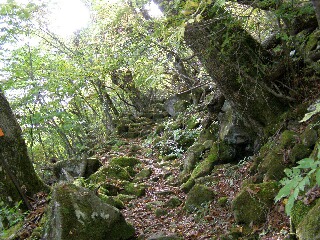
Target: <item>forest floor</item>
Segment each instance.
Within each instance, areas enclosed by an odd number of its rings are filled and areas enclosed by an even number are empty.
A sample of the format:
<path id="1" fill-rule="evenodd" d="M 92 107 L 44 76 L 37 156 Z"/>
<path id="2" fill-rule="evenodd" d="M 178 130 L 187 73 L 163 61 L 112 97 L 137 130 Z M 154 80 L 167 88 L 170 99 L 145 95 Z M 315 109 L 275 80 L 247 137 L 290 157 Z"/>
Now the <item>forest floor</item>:
<path id="1" fill-rule="evenodd" d="M 208 185 L 216 194 L 215 200 L 201 209 L 191 213 L 187 213 L 184 207 L 184 203 L 187 197 L 185 193 L 180 190 L 179 186 L 178 177 L 182 163 L 182 159 L 177 159 L 164 162 L 155 151 L 150 155 L 150 148 L 144 146 L 142 139 L 136 139 L 121 139 L 127 143 L 115 151 L 110 151 L 101 155 L 101 159 L 110 159 L 110 157 L 132 155 L 141 160 L 144 169 L 152 169 L 152 174 L 149 179 L 142 181 L 147 187 L 145 196 L 134 199 L 127 203 L 125 208 L 122 212 L 128 222 L 132 224 L 136 230 L 136 235 L 141 239 L 145 239 L 151 236 L 159 234 L 168 235 L 173 234 L 181 237 L 184 239 L 219 239 L 226 234 L 232 232 L 236 234 L 244 235 L 246 231 L 242 226 L 236 224 L 232 211 L 231 203 L 233 199 L 239 191 L 243 181 L 249 177 L 249 171 L 252 161 L 246 161 L 236 164 L 217 165 L 210 178 L 212 181 Z M 274 239 L 285 239 L 289 234 L 289 220 L 284 211 L 283 203 L 278 203 L 268 214 L 267 221 L 264 225 L 256 226 L 251 226 L 251 236 L 253 228 L 253 233 L 261 239 L 269 240 Z M 165 207 L 165 203 L 169 201 L 172 197 L 178 197 L 182 202 L 180 206 L 173 208 Z M 140 146 L 140 150 L 133 154 L 129 150 L 132 145 Z M 224 196 L 227 200 L 225 204 L 219 204 L 217 200 Z M 248 239 L 248 237 L 238 238 L 239 239 Z"/>

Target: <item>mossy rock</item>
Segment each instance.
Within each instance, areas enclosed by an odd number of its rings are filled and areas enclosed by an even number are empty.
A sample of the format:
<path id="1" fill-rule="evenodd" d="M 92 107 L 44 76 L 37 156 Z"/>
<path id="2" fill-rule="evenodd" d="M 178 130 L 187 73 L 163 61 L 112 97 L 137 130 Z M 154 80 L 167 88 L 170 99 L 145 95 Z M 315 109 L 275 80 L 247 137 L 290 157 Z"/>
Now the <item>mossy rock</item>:
<path id="1" fill-rule="evenodd" d="M 287 149 L 293 147 L 297 141 L 298 137 L 298 136 L 294 131 L 286 130 L 281 134 L 280 139 L 280 144 L 281 148 Z"/>
<path id="2" fill-rule="evenodd" d="M 304 217 L 306 216 L 310 209 L 312 209 L 315 204 L 310 205 L 306 205 L 303 203 L 304 202 L 300 200 L 295 202 L 293 207 L 292 208 L 290 214 L 292 226 L 297 227 Z"/>
<path id="3" fill-rule="evenodd" d="M 175 208 L 181 205 L 182 203 L 182 202 L 178 197 L 174 196 L 172 197 L 166 202 L 164 206 L 170 208 Z"/>
<path id="4" fill-rule="evenodd" d="M 233 148 L 229 145 L 223 142 L 219 143 L 217 142 L 215 143 L 214 143 L 209 153 L 209 154 L 205 160 L 199 163 L 193 171 L 191 175 L 192 178 L 197 178 L 210 174 L 212 170 L 216 164 L 226 163 L 233 160 L 235 153 L 234 148 Z"/>
<path id="5" fill-rule="evenodd" d="M 311 154 L 312 150 L 305 145 L 303 144 L 296 144 L 291 150 L 289 156 L 289 160 L 293 163 L 295 163 L 300 160 L 307 157 Z"/>
<path id="6" fill-rule="evenodd" d="M 149 168 L 145 169 L 143 169 L 138 173 L 136 175 L 134 181 L 135 182 L 142 181 L 140 180 L 146 179 L 150 177 L 152 173 L 152 170 Z"/>
<path id="7" fill-rule="evenodd" d="M 240 224 L 243 223 L 248 225 L 251 224 L 257 224 L 264 223 L 266 219 L 267 213 L 272 206 L 274 202 L 274 198 L 280 189 L 277 182 L 267 182 L 259 184 L 250 184 L 244 187 L 240 192 L 234 199 L 232 203 L 232 210 L 233 210 L 236 222 Z"/>
<path id="8" fill-rule="evenodd" d="M 133 157 L 115 157 L 117 158 L 112 158 L 109 163 L 111 165 L 118 165 L 122 167 L 133 167 L 131 168 L 135 167 L 135 165 L 139 164 L 142 162 L 138 159 Z"/>
<path id="9" fill-rule="evenodd" d="M 122 167 L 118 165 L 111 165 L 113 166 L 102 167 L 95 173 L 91 175 L 88 179 L 88 182 L 91 183 L 95 184 L 100 182 L 104 182 L 107 179 L 114 179 L 125 180 L 129 180 L 132 178 L 131 177 L 127 170 Z"/>
<path id="10" fill-rule="evenodd" d="M 209 150 L 212 146 L 214 143 L 214 141 L 212 140 L 207 140 L 203 142 L 203 147 L 204 145 L 205 150 Z"/>
<path id="11" fill-rule="evenodd" d="M 217 204 L 222 207 L 226 206 L 228 202 L 228 197 L 222 197 L 218 199 Z"/>
<path id="12" fill-rule="evenodd" d="M 307 127 L 304 132 L 300 136 L 302 144 L 306 146 L 307 147 L 312 148 L 316 143 L 318 139 L 318 134 L 316 130 L 312 128 L 308 127 Z"/>
<path id="13" fill-rule="evenodd" d="M 265 182 L 266 181 L 275 180 L 279 181 L 280 180 L 285 176 L 283 171 L 286 167 L 283 160 L 283 150 L 280 145 L 270 149 L 269 153 L 264 157 L 259 165 L 258 164 L 257 170 L 260 176 L 263 176 Z"/>
<path id="14" fill-rule="evenodd" d="M 204 142 L 208 140 L 216 141 L 218 139 L 219 131 L 219 125 L 216 123 L 214 123 L 209 126 L 209 127 L 202 130 L 199 137 L 199 142 Z"/>
<path id="15" fill-rule="evenodd" d="M 305 51 L 308 53 L 315 49 L 316 49 L 316 48 L 320 41 L 320 31 L 318 30 L 315 31 L 308 36 L 308 40 L 305 47 Z"/>
<path id="16" fill-rule="evenodd" d="M 180 187 L 183 192 L 188 193 L 192 188 L 195 184 L 195 180 L 193 178 L 189 178 L 189 180 L 181 185 L 181 187 Z"/>
<path id="17" fill-rule="evenodd" d="M 117 208 L 118 209 L 124 209 L 125 207 L 123 202 L 118 198 L 112 196 L 108 196 L 104 194 L 100 194 L 98 195 L 101 200 L 106 203 Z"/>
<path id="18" fill-rule="evenodd" d="M 187 198 L 185 204 L 185 208 L 188 212 L 192 212 L 203 207 L 205 203 L 206 204 L 209 203 L 214 200 L 215 195 L 214 191 L 211 189 L 203 185 L 197 184 L 196 185 L 192 187 L 187 196 Z"/>
<path id="19" fill-rule="evenodd" d="M 134 195 L 138 197 L 144 196 L 145 194 L 146 188 L 144 184 L 130 183 L 129 183 L 125 185 L 124 188 L 125 193 L 130 195 Z"/>
<path id="20" fill-rule="evenodd" d="M 320 201 L 318 200 L 315 206 L 309 211 L 308 212 L 298 225 L 296 229 L 296 233 L 297 237 L 301 240 L 320 239 Z"/>
<path id="21" fill-rule="evenodd" d="M 198 117 L 199 116 L 192 116 L 187 120 L 186 124 L 186 128 L 190 130 L 193 129 L 194 129 L 200 126 L 200 121 Z"/>
<path id="22" fill-rule="evenodd" d="M 132 195 L 130 195 L 119 193 L 121 194 L 119 194 L 116 196 L 114 197 L 116 198 L 123 202 L 123 203 L 127 203 L 134 199 L 136 199 L 136 196 Z"/>
<path id="23" fill-rule="evenodd" d="M 201 157 L 205 149 L 204 145 L 200 143 L 195 143 L 190 147 L 188 148 L 184 162 L 183 171 L 187 173 L 189 173 L 194 169 L 196 165 L 201 159 Z"/>
<path id="24" fill-rule="evenodd" d="M 55 186 L 48 211 L 48 219 L 42 239 L 53 240 L 72 240 L 101 239 L 118 240 L 131 239 L 134 235 L 135 230 L 131 225 L 127 224 L 123 216 L 119 210 L 105 203 L 90 190 L 70 184 L 62 184 Z"/>

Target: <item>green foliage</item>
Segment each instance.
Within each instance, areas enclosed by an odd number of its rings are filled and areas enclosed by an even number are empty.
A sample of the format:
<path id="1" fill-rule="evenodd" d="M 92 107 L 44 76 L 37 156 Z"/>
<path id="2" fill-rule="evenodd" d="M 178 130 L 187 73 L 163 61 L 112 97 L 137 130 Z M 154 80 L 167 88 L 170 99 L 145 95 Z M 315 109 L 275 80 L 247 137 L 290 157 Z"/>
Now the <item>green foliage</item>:
<path id="1" fill-rule="evenodd" d="M 22 202 L 19 202 L 16 206 L 12 207 L 10 207 L 6 206 L 3 202 L 0 202 L 0 236 L 1 238 L 4 233 L 4 230 L 9 228 L 15 225 L 22 220 L 23 220 L 24 216 L 21 212 L 19 208 Z"/>
<path id="2" fill-rule="evenodd" d="M 297 166 L 290 169 L 285 169 L 284 171 L 287 177 L 283 178 L 280 182 L 283 186 L 275 198 L 275 201 L 278 201 L 283 198 L 288 198 L 286 202 L 285 210 L 286 214 L 290 216 L 292 207 L 293 207 L 295 201 L 298 197 L 300 192 L 305 191 L 305 188 L 313 183 L 313 179 L 315 178 L 317 184 L 320 185 L 320 153 L 319 149 L 320 147 L 318 144 L 318 152 L 317 159 L 310 158 L 306 158 L 299 161 Z"/>

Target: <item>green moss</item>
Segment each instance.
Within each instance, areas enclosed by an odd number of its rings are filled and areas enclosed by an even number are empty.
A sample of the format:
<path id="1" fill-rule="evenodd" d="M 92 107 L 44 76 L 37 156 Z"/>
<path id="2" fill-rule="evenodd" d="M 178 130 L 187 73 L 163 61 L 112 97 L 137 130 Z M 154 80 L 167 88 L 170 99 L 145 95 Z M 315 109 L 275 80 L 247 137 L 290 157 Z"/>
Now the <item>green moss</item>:
<path id="1" fill-rule="evenodd" d="M 137 174 L 136 175 L 134 181 L 135 182 L 140 181 L 144 179 L 146 179 L 150 177 L 152 173 L 152 170 L 149 168 L 145 169 L 143 169 Z"/>
<path id="2" fill-rule="evenodd" d="M 228 201 L 228 197 L 222 197 L 218 199 L 217 204 L 222 207 L 226 206 Z"/>
<path id="3" fill-rule="evenodd" d="M 315 31 L 311 34 L 309 35 L 307 43 L 305 49 L 306 52 L 308 53 L 316 48 L 318 43 L 320 40 L 320 31 L 318 30 L 316 31 Z"/>
<path id="4" fill-rule="evenodd" d="M 267 213 L 269 209 L 274 203 L 274 198 L 279 191 L 279 187 L 277 182 L 265 182 L 267 183 L 255 184 L 250 184 L 244 187 L 241 191 L 235 198 L 232 203 L 232 209 L 234 213 L 235 219 L 237 223 L 252 224 L 257 224 L 265 222 Z"/>
<path id="5" fill-rule="evenodd" d="M 181 205 L 182 203 L 182 202 L 178 197 L 174 196 L 172 197 L 165 203 L 165 207 L 171 208 L 175 208 Z"/>
<path id="6" fill-rule="evenodd" d="M 315 145 L 318 139 L 318 135 L 316 130 L 312 128 L 308 127 L 307 127 L 304 132 L 300 136 L 302 144 L 303 144 L 308 147 L 311 148 Z"/>
<path id="7" fill-rule="evenodd" d="M 296 144 L 291 150 L 289 156 L 289 160 L 293 163 L 295 163 L 300 160 L 307 157 L 311 154 L 312 150 L 305 145 L 301 144 Z"/>
<path id="8" fill-rule="evenodd" d="M 161 124 L 157 126 L 155 131 L 157 135 L 161 135 L 165 130 L 165 126 L 162 124 Z"/>
<path id="9" fill-rule="evenodd" d="M 126 194 L 134 195 L 138 197 L 140 197 L 145 195 L 145 192 L 146 188 L 144 184 L 130 183 L 129 183 L 125 185 L 124 188 Z"/>
<path id="10" fill-rule="evenodd" d="M 186 124 L 186 128 L 192 130 L 190 129 L 194 129 L 197 128 L 200 124 L 200 122 L 198 116 L 192 116 L 187 120 Z"/>
<path id="11" fill-rule="evenodd" d="M 297 227 L 296 232 L 298 239 L 319 239 L 320 233 L 320 201 L 317 201 L 316 205 L 310 210 L 302 220 Z"/>
<path id="12" fill-rule="evenodd" d="M 296 143 L 298 138 L 297 134 L 294 131 L 286 130 L 281 134 L 280 139 L 280 146 L 285 149 L 293 147 L 295 143 Z"/>
<path id="13" fill-rule="evenodd" d="M 106 203 L 119 209 L 124 209 L 125 207 L 122 201 L 118 198 L 110 196 L 108 196 L 104 194 L 100 194 L 98 195 L 101 200 Z"/>
<path id="14" fill-rule="evenodd" d="M 193 178 L 189 178 L 189 179 L 186 183 L 182 184 L 180 188 L 181 188 L 182 191 L 186 193 L 190 191 L 191 189 L 195 184 L 195 180 Z"/>
<path id="15" fill-rule="evenodd" d="M 126 180 L 130 180 L 131 178 L 131 177 L 127 170 L 123 168 L 118 165 L 111 165 L 113 166 L 104 167 L 100 168 L 97 172 L 93 174 L 88 178 L 88 182 L 92 184 L 92 183 L 95 184 L 100 182 L 104 182 L 106 179 L 110 178 L 115 179 Z"/>
<path id="16" fill-rule="evenodd" d="M 270 150 L 270 151 L 263 159 L 259 165 L 257 170 L 260 176 L 263 176 L 265 182 L 266 181 L 273 180 L 277 180 L 277 181 L 283 178 L 284 174 L 283 170 L 287 167 L 284 165 L 283 156 L 283 150 L 281 146 L 277 146 Z"/>
<path id="17" fill-rule="evenodd" d="M 187 150 L 186 157 L 184 160 L 184 172 L 189 173 L 195 168 L 195 166 L 200 160 L 204 151 L 205 151 L 205 147 L 200 143 L 195 143 Z"/>
<path id="18" fill-rule="evenodd" d="M 215 193 L 209 188 L 203 185 L 197 184 L 189 191 L 185 204 L 185 208 L 188 212 L 192 212 L 204 206 L 204 204 L 211 202 L 214 198 L 215 197 Z"/>
<path id="19" fill-rule="evenodd" d="M 294 227 L 298 226 L 298 225 L 307 214 L 309 211 L 315 204 L 311 205 L 312 206 L 306 205 L 302 202 L 304 201 L 298 200 L 300 201 L 296 201 L 292 209 L 291 210 L 290 216 L 291 218 L 291 222 Z"/>
<path id="20" fill-rule="evenodd" d="M 119 194 L 115 197 L 117 198 L 124 203 L 128 203 L 130 201 L 137 198 L 136 197 L 136 196 L 124 194 Z"/>
<path id="21" fill-rule="evenodd" d="M 86 189 L 70 184 L 57 185 L 52 196 L 52 201 L 50 207 L 50 213 L 48 217 L 48 222 L 46 228 L 45 235 L 51 239 L 81 239 L 105 239 L 106 237 L 109 239 L 128 239 L 134 235 L 134 231 L 133 227 L 127 224 L 119 211 L 113 207 L 104 203 L 96 196 L 91 192 Z"/>
<path id="22" fill-rule="evenodd" d="M 210 173 L 214 167 L 215 164 L 220 163 L 225 163 L 232 160 L 234 156 L 234 149 L 230 146 L 228 144 L 221 142 L 222 143 L 215 142 L 217 143 L 214 143 L 210 150 L 209 154 L 205 160 L 199 163 L 193 171 L 191 175 L 191 177 L 195 179 L 196 178 L 204 176 Z"/>

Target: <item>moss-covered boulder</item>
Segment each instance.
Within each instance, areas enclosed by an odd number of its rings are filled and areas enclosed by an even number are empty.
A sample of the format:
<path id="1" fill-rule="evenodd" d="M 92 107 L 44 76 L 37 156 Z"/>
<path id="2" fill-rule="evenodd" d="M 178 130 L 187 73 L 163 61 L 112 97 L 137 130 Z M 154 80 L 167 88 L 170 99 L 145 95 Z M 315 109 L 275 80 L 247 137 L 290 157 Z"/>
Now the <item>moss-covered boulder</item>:
<path id="1" fill-rule="evenodd" d="M 134 195 L 138 197 L 144 196 L 145 195 L 146 187 L 144 184 L 132 183 L 127 183 L 126 185 L 125 183 L 124 190 L 125 194 Z"/>
<path id="2" fill-rule="evenodd" d="M 138 182 L 144 179 L 148 179 L 152 174 L 152 170 L 149 168 L 145 168 L 147 169 L 143 169 L 138 173 L 136 174 L 134 179 L 133 182 Z"/>
<path id="3" fill-rule="evenodd" d="M 285 130 L 281 135 L 279 141 L 281 147 L 285 149 L 293 147 L 298 140 L 299 139 L 297 134 L 293 131 L 289 130 Z"/>
<path id="4" fill-rule="evenodd" d="M 210 150 L 209 154 L 205 160 L 199 163 L 193 171 L 191 175 L 191 178 L 196 178 L 204 176 L 210 173 L 216 164 L 228 163 L 229 162 L 233 160 L 235 155 L 235 151 L 233 147 L 232 148 L 229 144 L 222 142 L 218 142 L 214 143 Z"/>
<path id="5" fill-rule="evenodd" d="M 267 183 L 255 184 L 250 184 L 244 187 L 238 195 L 234 199 L 232 203 L 232 210 L 233 210 L 236 222 L 240 224 L 257 224 L 265 222 L 267 213 L 272 206 L 274 202 L 274 198 L 279 191 L 279 187 L 277 182 L 265 182 Z"/>
<path id="6" fill-rule="evenodd" d="M 92 174 L 96 172 L 101 166 L 101 165 L 100 161 L 96 158 L 92 157 L 90 158 L 74 159 L 59 161 L 54 164 L 53 165 L 53 172 L 55 176 L 58 180 L 71 180 L 67 178 L 73 177 L 71 178 L 77 178 L 82 177 L 87 178 Z"/>
<path id="7" fill-rule="evenodd" d="M 311 154 L 312 150 L 307 146 L 303 144 L 299 144 L 298 142 L 291 150 L 289 156 L 289 160 L 293 163 L 295 163 L 300 160 L 307 157 Z"/>
<path id="8" fill-rule="evenodd" d="M 97 171 L 97 172 L 93 174 L 88 178 L 88 182 L 93 184 L 101 182 L 103 182 L 107 179 L 113 179 L 126 180 L 130 180 L 131 178 L 130 174 L 128 172 L 126 169 L 118 165 L 110 165 L 112 166 L 102 167 Z"/>
<path id="9" fill-rule="evenodd" d="M 293 207 L 292 208 L 290 213 L 291 223 L 294 228 L 298 226 L 299 224 L 307 214 L 312 208 L 316 204 L 307 205 L 303 203 L 304 202 L 300 200 L 295 202 Z"/>
<path id="10" fill-rule="evenodd" d="M 182 202 L 178 197 L 174 196 L 170 198 L 164 205 L 166 207 L 171 208 L 175 208 L 181 205 L 182 203 Z"/>
<path id="11" fill-rule="evenodd" d="M 257 170 L 259 174 L 263 179 L 264 181 L 277 180 L 277 181 L 281 180 L 284 176 L 284 170 L 286 166 L 284 162 L 284 149 L 279 145 L 275 146 L 271 145 L 268 144 L 269 148 L 264 150 L 266 155 L 263 156 L 263 155 L 258 158 L 261 161 L 257 167 Z"/>
<path id="12" fill-rule="evenodd" d="M 195 184 L 195 180 L 193 178 L 189 178 L 186 182 L 181 185 L 181 187 L 180 187 L 183 192 L 188 193 L 192 188 Z"/>
<path id="13" fill-rule="evenodd" d="M 315 145 L 318 139 L 318 135 L 317 131 L 313 128 L 309 127 L 307 127 L 304 132 L 300 136 L 302 144 L 303 144 L 308 147 L 311 148 Z"/>
<path id="14" fill-rule="evenodd" d="M 119 210 L 105 203 L 92 192 L 90 190 L 70 184 L 62 184 L 56 186 L 53 191 L 50 205 L 48 213 L 48 221 L 45 228 L 43 239 L 52 240 L 86 240 L 88 239 L 103 240 L 107 239 L 112 240 L 131 239 L 134 235 L 134 228 L 126 222 Z"/>
<path id="15" fill-rule="evenodd" d="M 123 156 L 125 157 L 120 157 L 112 158 L 109 163 L 109 166 L 119 166 L 127 170 L 128 173 L 133 177 L 136 173 L 136 171 L 134 169 L 134 168 L 136 165 L 141 163 L 142 162 L 138 159 L 133 157 L 129 157 Z"/>
<path id="16" fill-rule="evenodd" d="M 138 159 L 133 157 L 115 157 L 117 158 L 112 158 L 109 163 L 111 165 L 118 165 L 122 167 L 133 167 L 138 164 L 142 162 Z"/>
<path id="17" fill-rule="evenodd" d="M 119 209 L 124 209 L 125 207 L 123 202 L 118 198 L 114 196 L 110 196 L 103 194 L 99 194 L 98 197 L 104 202 Z"/>
<path id="18" fill-rule="evenodd" d="M 183 171 L 187 173 L 189 173 L 194 169 L 196 165 L 200 160 L 202 155 L 205 150 L 205 148 L 203 144 L 199 143 L 196 143 L 190 147 L 189 148 L 187 151 L 186 156 L 184 160 Z"/>
<path id="19" fill-rule="evenodd" d="M 192 212 L 202 207 L 204 207 L 204 204 L 210 203 L 214 199 L 215 195 L 214 191 L 211 189 L 203 185 L 197 184 L 189 191 L 185 204 L 185 208 L 188 212 Z"/>
<path id="20" fill-rule="evenodd" d="M 320 239 L 320 201 L 317 201 L 317 203 L 308 213 L 302 220 L 299 224 L 296 229 L 296 234 L 299 240 L 307 240 Z"/>

